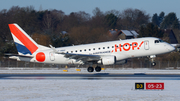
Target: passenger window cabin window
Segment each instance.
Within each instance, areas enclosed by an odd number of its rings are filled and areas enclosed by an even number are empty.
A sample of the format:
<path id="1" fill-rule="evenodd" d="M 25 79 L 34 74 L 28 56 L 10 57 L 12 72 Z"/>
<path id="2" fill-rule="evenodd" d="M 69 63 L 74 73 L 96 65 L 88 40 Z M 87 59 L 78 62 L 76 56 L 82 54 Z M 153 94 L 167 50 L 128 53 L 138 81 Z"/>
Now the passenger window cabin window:
<path id="1" fill-rule="evenodd" d="M 114 48 L 114 46 L 111 47 Z"/>
<path id="2" fill-rule="evenodd" d="M 73 51 L 70 52 L 73 53 Z"/>
<path id="3" fill-rule="evenodd" d="M 95 48 L 92 49 L 95 50 Z"/>
<path id="4" fill-rule="evenodd" d="M 83 50 L 86 51 L 86 49 Z"/>
<path id="5" fill-rule="evenodd" d="M 110 48 L 108 47 L 107 47 L 108 49 Z"/>
<path id="6" fill-rule="evenodd" d="M 68 52 L 69 51 L 65 52 L 68 53 Z"/>
<path id="7" fill-rule="evenodd" d="M 78 50 L 74 51 L 77 52 L 77 51 Z"/>
<path id="8" fill-rule="evenodd" d="M 102 48 L 105 49 L 105 47 Z"/>
<path id="9" fill-rule="evenodd" d="M 99 48 L 98 48 L 99 50 L 101 49 Z"/>
<path id="10" fill-rule="evenodd" d="M 91 51 L 91 49 L 88 50 Z"/>
<path id="11" fill-rule="evenodd" d="M 82 52 L 82 50 L 79 51 Z"/>

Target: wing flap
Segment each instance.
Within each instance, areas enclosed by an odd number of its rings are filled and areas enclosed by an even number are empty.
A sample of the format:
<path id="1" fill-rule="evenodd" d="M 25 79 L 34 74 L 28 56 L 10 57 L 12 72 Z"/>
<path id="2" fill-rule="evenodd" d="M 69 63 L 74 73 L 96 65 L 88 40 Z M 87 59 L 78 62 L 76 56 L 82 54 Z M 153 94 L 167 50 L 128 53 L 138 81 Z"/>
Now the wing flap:
<path id="1" fill-rule="evenodd" d="M 85 54 L 80 54 L 66 53 L 57 51 L 56 48 L 51 45 L 50 44 L 51 49 L 55 52 L 53 53 L 59 54 L 63 54 L 64 56 L 64 57 L 72 59 L 76 59 L 78 62 L 80 60 L 84 62 L 97 61 L 101 59 L 101 56 L 97 55 Z"/>
<path id="2" fill-rule="evenodd" d="M 94 55 L 84 54 L 77 54 L 65 53 L 61 53 L 64 54 L 64 57 L 74 59 L 84 61 L 82 62 L 96 61 L 100 60 L 102 58 L 98 55 Z"/>

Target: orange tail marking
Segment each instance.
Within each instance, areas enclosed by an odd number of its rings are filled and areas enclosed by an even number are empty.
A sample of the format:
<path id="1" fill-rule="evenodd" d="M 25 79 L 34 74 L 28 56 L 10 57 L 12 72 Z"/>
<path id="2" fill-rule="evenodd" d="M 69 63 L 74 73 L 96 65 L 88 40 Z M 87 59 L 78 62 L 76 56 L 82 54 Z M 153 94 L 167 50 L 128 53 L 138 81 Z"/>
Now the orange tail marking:
<path id="1" fill-rule="evenodd" d="M 32 54 L 39 48 L 27 37 L 27 36 L 23 34 L 23 32 L 18 29 L 14 24 L 9 24 L 9 29 L 10 27 L 11 32 L 15 37 L 16 35 L 16 39 L 17 38 L 29 49 Z"/>

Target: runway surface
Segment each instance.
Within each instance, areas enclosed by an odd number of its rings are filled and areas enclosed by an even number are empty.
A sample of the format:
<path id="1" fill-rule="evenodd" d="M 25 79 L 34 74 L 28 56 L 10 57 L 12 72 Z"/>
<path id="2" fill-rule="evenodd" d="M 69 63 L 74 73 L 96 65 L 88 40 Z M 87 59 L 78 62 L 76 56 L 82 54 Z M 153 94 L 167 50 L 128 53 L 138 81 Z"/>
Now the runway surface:
<path id="1" fill-rule="evenodd" d="M 180 82 L 180 70 L 166 70 L 132 69 L 126 69 L 122 70 L 122 69 L 117 70 L 107 69 L 99 73 L 94 72 L 89 74 L 86 69 L 81 69 L 80 73 L 73 69 L 69 69 L 68 72 L 64 72 L 61 70 L 50 69 L 40 70 L 35 70 L 27 69 L 29 70 L 19 69 L 11 69 L 7 70 L 5 69 L 0 71 L 0 91 L 3 92 L 0 96 L 0 100 L 5 101 L 3 100 L 11 101 L 11 100 L 15 101 L 34 100 L 32 101 L 40 100 L 55 101 L 59 101 L 59 99 L 69 101 L 92 101 L 96 100 L 101 101 L 121 101 L 119 100 L 126 101 L 138 101 L 139 99 L 149 101 L 155 100 L 166 101 L 179 101 L 180 97 L 179 96 L 180 86 L 179 88 Z M 135 90 L 135 83 L 164 83 L 164 90 Z"/>
<path id="2" fill-rule="evenodd" d="M 42 73 L 38 74 L 34 73 L 30 73 L 14 74 L 16 73 L 11 74 L 7 74 L 3 73 L 4 74 L 0 74 L 0 80 L 9 79 L 40 79 L 66 79 L 89 80 L 100 80 L 104 79 L 115 80 L 180 80 L 180 75 L 178 74 L 148 74 L 142 73 L 126 74 L 110 73 L 62 73 L 56 74 Z"/>

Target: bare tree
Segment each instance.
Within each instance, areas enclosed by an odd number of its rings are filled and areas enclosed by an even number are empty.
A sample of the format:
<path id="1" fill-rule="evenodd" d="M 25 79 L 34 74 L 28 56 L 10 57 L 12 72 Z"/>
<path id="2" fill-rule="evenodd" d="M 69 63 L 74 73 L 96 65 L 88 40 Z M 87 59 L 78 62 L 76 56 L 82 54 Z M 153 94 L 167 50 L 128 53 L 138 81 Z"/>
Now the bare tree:
<path id="1" fill-rule="evenodd" d="M 137 9 L 133 9 L 129 8 L 129 9 L 124 10 L 121 15 L 121 24 L 124 26 L 121 26 L 125 29 L 129 29 L 132 30 L 132 29 L 136 29 L 140 28 L 141 25 L 146 24 L 148 23 L 150 18 L 149 14 L 145 14 L 147 13 L 144 11 L 139 10 Z"/>
<path id="2" fill-rule="evenodd" d="M 43 23 L 45 28 L 48 29 L 52 28 L 53 22 L 54 24 L 53 17 L 50 12 L 46 12 L 43 18 Z"/>
<path id="3" fill-rule="evenodd" d="M 78 27 L 74 27 L 71 29 L 69 34 L 70 38 L 73 42 L 73 44 L 83 44 L 92 43 L 106 41 L 108 40 L 107 34 L 107 30 L 102 27 L 90 29 L 92 28 L 85 26 L 80 26 Z"/>
<path id="4" fill-rule="evenodd" d="M 34 40 L 39 44 L 41 45 L 48 46 L 51 44 L 51 40 L 49 36 L 49 35 L 42 34 L 34 33 L 34 35 L 33 33 L 31 37 L 34 39 L 32 40 Z"/>
<path id="5" fill-rule="evenodd" d="M 92 11 L 94 16 L 96 17 L 97 16 L 102 17 L 100 16 L 104 16 L 103 12 L 97 7 Z"/>

